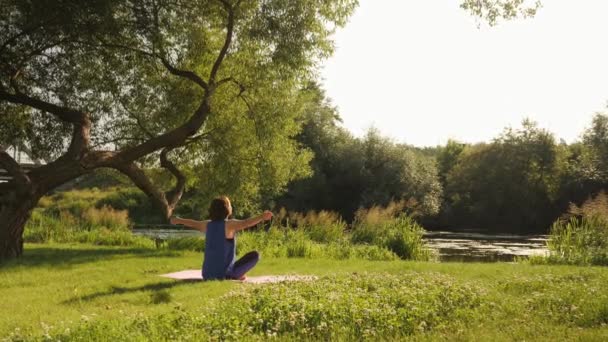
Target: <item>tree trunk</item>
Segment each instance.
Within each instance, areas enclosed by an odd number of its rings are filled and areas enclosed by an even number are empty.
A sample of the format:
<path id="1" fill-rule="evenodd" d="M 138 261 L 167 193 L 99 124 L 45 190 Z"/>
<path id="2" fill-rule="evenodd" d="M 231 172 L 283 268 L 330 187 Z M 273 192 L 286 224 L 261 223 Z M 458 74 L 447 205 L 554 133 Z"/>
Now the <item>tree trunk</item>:
<path id="1" fill-rule="evenodd" d="M 11 259 L 19 257 L 23 254 L 23 237 L 24 227 L 39 199 L 39 196 L 31 195 L 22 195 L 17 197 L 13 203 L 4 203 L 0 209 L 0 261 Z"/>

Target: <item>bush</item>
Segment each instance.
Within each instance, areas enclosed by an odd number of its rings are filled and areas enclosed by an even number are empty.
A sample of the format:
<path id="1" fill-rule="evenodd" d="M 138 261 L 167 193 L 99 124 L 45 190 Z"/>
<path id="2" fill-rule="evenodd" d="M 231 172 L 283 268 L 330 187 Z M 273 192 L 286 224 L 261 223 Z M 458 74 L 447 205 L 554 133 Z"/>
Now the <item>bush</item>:
<path id="1" fill-rule="evenodd" d="M 552 226 L 548 246 L 551 253 L 551 258 L 547 261 L 562 263 L 588 265 L 608 265 L 608 222 L 604 217 L 597 216 L 579 218 L 573 217 L 567 221 L 559 220 Z"/>
<path id="2" fill-rule="evenodd" d="M 51 214 L 43 209 L 35 209 L 25 228 L 24 237 L 24 242 L 41 243 L 48 243 L 52 242 L 63 243 L 77 242 L 94 244 L 98 245 L 121 246 L 154 247 L 151 239 L 133 235 L 127 224 L 126 212 L 113 211 L 110 207 L 99 210 L 90 207 L 85 213 L 83 218 L 76 217 L 67 211 L 62 211 L 57 215 Z"/>
<path id="3" fill-rule="evenodd" d="M 431 260 L 434 256 L 432 250 L 427 248 L 422 238 L 425 230 L 409 216 L 403 213 L 399 214 L 399 204 L 394 204 L 384 208 L 374 207 L 368 210 L 359 210 L 351 232 L 351 242 L 358 244 L 373 244 L 390 250 L 402 259 L 421 260 Z"/>
<path id="4" fill-rule="evenodd" d="M 290 224 L 292 224 L 305 231 L 313 241 L 323 243 L 336 242 L 344 239 L 344 233 L 346 229 L 346 224 L 337 213 L 325 211 L 316 212 L 314 211 L 310 211 L 305 215 L 297 213 L 291 215 L 289 219 Z"/>
<path id="5" fill-rule="evenodd" d="M 115 210 L 107 206 L 104 206 L 99 209 L 91 207 L 85 210 L 82 216 L 85 225 L 87 225 L 92 228 L 95 227 L 104 227 L 113 230 L 129 230 L 130 223 L 128 217 L 128 212 L 125 210 Z"/>
<path id="6" fill-rule="evenodd" d="M 115 231 L 104 228 L 89 231 L 80 231 L 74 234 L 74 237 L 68 241 L 59 241 L 62 242 L 74 242 L 91 244 L 95 245 L 112 246 L 123 246 L 153 248 L 155 243 L 150 239 L 145 237 L 133 235 L 130 231 Z"/>
<path id="7" fill-rule="evenodd" d="M 571 203 L 569 211 L 552 225 L 549 239 L 547 243 L 550 254 L 546 256 L 539 256 L 528 259 L 531 264 L 566 264 L 589 265 L 608 265 L 608 196 L 602 192 L 594 198 L 589 199 L 579 207 Z"/>
<path id="8" fill-rule="evenodd" d="M 354 245 L 346 240 L 325 244 L 316 243 L 303 231 L 298 229 L 280 228 L 275 226 L 267 231 L 246 231 L 239 234 L 237 240 L 237 251 L 240 256 L 252 250 L 257 250 L 265 257 L 309 258 L 346 259 L 385 260 L 395 260 L 399 258 L 388 249 L 372 245 Z M 166 248 L 173 250 L 186 250 L 200 252 L 204 252 L 205 240 L 198 237 L 184 237 L 167 240 Z"/>
<path id="9" fill-rule="evenodd" d="M 163 222 L 164 218 L 162 216 L 150 201 L 148 197 L 138 189 L 134 188 L 117 189 L 112 190 L 111 192 L 96 202 L 94 206 L 97 208 L 101 208 L 108 206 L 118 210 L 124 210 L 128 211 L 129 217 L 132 221 L 139 223 L 154 223 Z"/>

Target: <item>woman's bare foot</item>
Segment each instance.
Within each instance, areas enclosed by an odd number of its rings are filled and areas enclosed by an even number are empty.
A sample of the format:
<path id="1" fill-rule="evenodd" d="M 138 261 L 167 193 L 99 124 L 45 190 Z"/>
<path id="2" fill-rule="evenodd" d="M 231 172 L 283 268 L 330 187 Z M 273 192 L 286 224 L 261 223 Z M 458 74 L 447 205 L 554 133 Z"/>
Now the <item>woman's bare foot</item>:
<path id="1" fill-rule="evenodd" d="M 245 281 L 247 278 L 247 276 L 245 275 L 242 276 L 238 279 L 241 281 Z"/>

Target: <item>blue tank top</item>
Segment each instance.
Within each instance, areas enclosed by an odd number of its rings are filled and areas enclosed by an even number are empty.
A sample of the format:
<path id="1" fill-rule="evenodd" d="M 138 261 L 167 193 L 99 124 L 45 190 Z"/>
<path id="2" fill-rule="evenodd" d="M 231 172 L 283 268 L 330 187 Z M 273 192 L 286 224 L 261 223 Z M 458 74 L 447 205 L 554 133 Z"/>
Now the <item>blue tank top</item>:
<path id="1" fill-rule="evenodd" d="M 226 239 L 225 234 L 225 221 L 212 221 L 207 224 L 204 258 L 202 269 L 202 275 L 204 280 L 223 279 L 226 277 L 226 273 L 232 270 L 236 256 L 236 233 L 233 240 Z"/>

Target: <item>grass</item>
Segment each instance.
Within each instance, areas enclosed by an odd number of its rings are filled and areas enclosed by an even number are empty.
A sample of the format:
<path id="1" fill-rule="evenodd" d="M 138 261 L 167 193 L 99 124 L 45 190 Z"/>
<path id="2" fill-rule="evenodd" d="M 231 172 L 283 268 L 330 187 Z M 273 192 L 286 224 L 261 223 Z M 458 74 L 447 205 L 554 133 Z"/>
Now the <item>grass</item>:
<path id="1" fill-rule="evenodd" d="M 422 239 L 424 230 L 410 216 L 397 214 L 396 205 L 385 207 L 376 207 L 358 212 L 358 221 L 348 229 L 338 214 L 324 211 L 304 214 L 290 213 L 281 210 L 277 219 L 269 230 L 250 230 L 239 234 L 239 251 L 255 249 L 268 256 L 294 258 L 364 259 L 369 260 L 394 260 L 400 258 L 406 260 L 431 260 L 436 256 L 424 243 Z M 95 189 L 86 191 L 82 190 L 56 194 L 42 201 L 42 206 L 34 210 L 25 230 L 24 241 L 31 243 L 85 243 L 110 246 L 149 247 L 157 245 L 165 249 L 176 250 L 187 250 L 199 252 L 204 250 L 204 240 L 196 237 L 170 239 L 164 243 L 132 234 L 128 211 L 105 206 L 93 207 L 95 196 L 102 197 L 103 193 Z M 91 200 L 87 207 L 81 199 Z"/>
<path id="2" fill-rule="evenodd" d="M 547 257 L 540 256 L 529 259 L 530 264 L 562 264 L 585 265 L 597 265 L 608 266 L 608 195 L 602 192 L 594 198 L 589 199 L 579 207 L 571 204 L 569 211 L 552 225 L 548 245 L 550 253 Z"/>
<path id="3" fill-rule="evenodd" d="M 264 257 L 251 274 L 312 274 L 322 277 L 316 282 L 257 286 L 232 282 L 180 282 L 158 277 L 159 274 L 201 267 L 201 254 L 196 252 L 157 250 L 144 248 L 62 244 L 27 244 L 23 258 L 2 265 L 0 269 L 0 312 L 7 313 L 0 316 L 0 335 L 9 340 L 205 340 L 215 337 L 230 338 L 230 332 L 239 331 L 238 339 L 263 340 L 271 335 L 284 339 L 350 339 L 473 340 L 581 340 L 600 341 L 608 339 L 608 291 L 604 291 L 608 278 L 608 269 L 599 267 L 557 266 L 502 263 L 488 264 L 437 263 L 414 261 L 370 261 L 355 259 L 340 260 Z"/>

